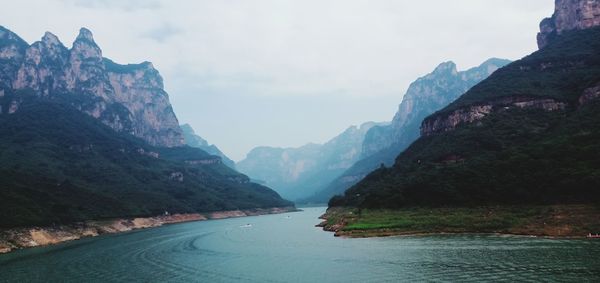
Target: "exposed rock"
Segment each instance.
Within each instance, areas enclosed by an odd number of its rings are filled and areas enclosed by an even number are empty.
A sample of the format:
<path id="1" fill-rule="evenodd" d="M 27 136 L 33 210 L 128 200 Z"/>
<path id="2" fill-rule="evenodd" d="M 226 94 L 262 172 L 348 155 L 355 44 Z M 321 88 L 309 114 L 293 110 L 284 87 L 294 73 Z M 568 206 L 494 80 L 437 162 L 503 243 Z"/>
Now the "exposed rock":
<path id="1" fill-rule="evenodd" d="M 552 17 L 544 19 L 540 24 L 540 32 L 537 37 L 538 45 L 540 49 L 546 46 L 551 41 L 554 36 L 559 35 L 567 31 L 585 29 L 597 26 L 600 26 L 600 0 L 555 0 L 555 11 Z"/>
<path id="2" fill-rule="evenodd" d="M 398 110 L 389 126 L 375 127 L 366 134 L 362 149 L 362 158 L 368 157 L 395 144 L 402 144 L 403 149 L 419 137 L 419 126 L 423 119 L 446 106 L 479 82 L 486 78 L 498 69 L 508 64 L 509 60 L 492 58 L 486 61 L 479 66 L 463 71 L 458 71 L 455 63 L 450 61 L 442 63 L 431 73 L 418 79 L 412 83 L 403 98 Z M 377 165 L 385 162 L 387 166 L 391 160 L 380 160 Z M 396 156 L 399 152 L 391 155 Z"/>
<path id="3" fill-rule="evenodd" d="M 524 109 L 541 109 L 547 111 L 553 111 L 564 110 L 568 104 L 551 99 L 537 99 L 525 97 L 510 97 L 487 102 L 484 104 L 473 105 L 453 111 L 447 115 L 435 116 L 429 117 L 423 121 L 421 128 L 421 136 L 428 136 L 438 134 L 456 129 L 460 124 L 471 123 L 482 119 L 494 111 L 503 110 L 507 110 L 513 107 Z"/>
<path id="4" fill-rule="evenodd" d="M 8 111 L 8 114 L 12 114 L 16 112 L 18 110 L 19 106 L 19 102 L 15 100 L 13 100 L 10 104 Z"/>
<path id="5" fill-rule="evenodd" d="M 170 175 L 170 180 L 179 182 L 183 182 L 184 180 L 184 174 L 181 172 L 172 172 Z"/>
<path id="6" fill-rule="evenodd" d="M 152 145 L 168 147 L 180 146 L 184 144 L 183 136 L 176 117 L 169 102 L 168 96 L 164 89 L 162 78 L 156 69 L 148 62 L 131 65 L 119 65 L 103 57 L 102 51 L 94 40 L 92 32 L 82 27 L 71 49 L 66 48 L 54 34 L 47 32 L 40 41 L 29 45 L 13 33 L 0 27 L 0 59 L 5 59 L 0 64 L 0 90 L 31 90 L 39 96 L 55 97 L 65 99 L 78 109 L 96 118 L 117 131 L 131 134 L 143 139 Z"/>
<path id="7" fill-rule="evenodd" d="M 373 127 L 366 133 L 362 147 L 361 158 L 335 180 L 322 189 L 308 201 L 315 202 L 325 202 L 335 195 L 340 194 L 364 178 L 367 174 L 383 165 L 392 167 L 396 157 L 414 141 L 419 137 L 421 123 L 424 118 L 445 107 L 476 84 L 489 76 L 499 68 L 509 64 L 509 60 L 492 58 L 473 68 L 463 71 L 458 71 L 455 62 L 444 62 L 437 66 L 434 71 L 418 79 L 411 84 L 404 96 L 392 121 L 389 125 L 382 125 Z"/>
<path id="8" fill-rule="evenodd" d="M 143 155 L 154 158 L 159 158 L 160 156 L 160 154 L 156 152 L 148 151 L 147 151 L 142 148 L 138 148 L 137 151 L 140 155 Z"/>
<path id="9" fill-rule="evenodd" d="M 222 162 L 220 158 L 211 158 L 209 159 L 190 160 L 185 161 L 185 163 L 192 165 L 207 165 L 218 164 Z"/>
<path id="10" fill-rule="evenodd" d="M 584 90 L 583 94 L 579 99 L 579 103 L 580 105 L 584 105 L 592 101 L 597 100 L 600 98 L 600 84 L 597 85 L 597 86 L 589 88 L 585 90 Z"/>

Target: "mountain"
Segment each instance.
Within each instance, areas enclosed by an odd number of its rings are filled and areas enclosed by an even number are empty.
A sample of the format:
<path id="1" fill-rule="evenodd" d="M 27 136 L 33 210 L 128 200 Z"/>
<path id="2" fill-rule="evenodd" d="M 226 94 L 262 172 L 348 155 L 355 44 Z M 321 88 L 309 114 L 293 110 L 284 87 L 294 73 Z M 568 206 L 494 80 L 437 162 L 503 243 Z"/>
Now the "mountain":
<path id="1" fill-rule="evenodd" d="M 479 82 L 486 78 L 499 68 L 511 62 L 508 60 L 492 58 L 486 61 L 477 67 L 472 68 L 465 71 L 458 71 L 455 63 L 451 62 L 442 63 L 431 73 L 418 79 L 410 85 L 390 125 L 381 125 L 373 127 L 366 134 L 363 142 L 361 159 L 331 183 L 308 200 L 312 202 L 325 202 L 334 195 L 341 194 L 347 189 L 359 181 L 372 171 L 378 168 L 383 164 L 387 166 L 393 165 L 395 157 L 419 137 L 419 128 L 423 119 L 446 106 Z"/>
<path id="2" fill-rule="evenodd" d="M 0 151 L 0 228 L 70 223 L 82 220 L 162 215 L 166 211 L 173 213 L 183 213 L 293 206 L 269 188 L 250 182 L 248 178 L 222 164 L 220 157 L 211 155 L 202 150 L 183 145 L 183 136 L 162 85 L 162 80 L 150 63 L 135 65 L 119 65 L 102 57 L 88 30 L 82 29 L 71 50 L 65 48 L 55 36 L 47 32 L 42 41 L 29 45 L 12 32 L 1 27 L 0 34 Z"/>
<path id="3" fill-rule="evenodd" d="M 392 208 L 419 205 L 435 206 L 448 205 L 591 203 L 600 202 L 600 146 L 600 44 L 600 23 L 595 20 L 590 25 L 588 14 L 600 15 L 599 1 L 558 1 L 553 18 L 557 27 L 570 27 L 556 32 L 544 40 L 540 50 L 499 70 L 443 109 L 426 118 L 421 125 L 421 137 L 397 157 L 394 167 L 376 170 L 359 183 L 347 191 L 343 197 L 335 197 L 329 202 L 333 206 L 387 207 Z M 571 11 L 579 11 L 571 23 L 563 26 L 562 15 L 571 15 Z M 549 19 L 541 23 L 542 35 L 546 32 Z"/>
<path id="4" fill-rule="evenodd" d="M 54 98 L 63 98 L 76 108 L 85 113 L 96 118 L 117 131 L 131 134 L 144 140 L 152 145 L 170 147 L 184 145 L 183 136 L 176 117 L 169 102 L 168 95 L 164 90 L 163 79 L 150 62 L 138 64 L 120 65 L 102 56 L 102 51 L 95 42 L 90 31 L 83 27 L 70 49 L 66 48 L 55 35 L 48 32 L 38 41 L 30 45 L 8 29 L 0 26 L 0 65 L 1 77 L 0 92 L 10 94 L 20 90 L 32 92 L 39 97 Z M 15 97 L 11 102 L 11 111 L 18 111 L 21 101 L 19 97 Z"/>
<path id="5" fill-rule="evenodd" d="M 180 126 L 184 137 L 185 142 L 188 146 L 201 149 L 209 154 L 221 157 L 222 162 L 229 167 L 235 170 L 235 162 L 227 157 L 224 153 L 222 153 L 218 147 L 214 145 L 210 145 L 206 140 L 196 134 L 193 129 L 189 124 L 185 124 Z"/>
<path id="6" fill-rule="evenodd" d="M 540 31 L 537 37 L 538 45 L 540 49 L 544 47 L 557 36 L 572 30 L 580 30 L 598 26 L 600 25 L 600 3 L 596 0 L 587 1 L 577 0 L 555 0 L 555 11 L 552 17 L 544 19 L 540 24 Z"/>
<path id="7" fill-rule="evenodd" d="M 358 127 L 353 125 L 336 137 L 324 144 L 310 144 L 297 148 L 258 147 L 249 152 L 246 158 L 238 163 L 236 167 L 242 172 L 254 179 L 261 180 L 286 198 L 295 200 L 308 197 L 313 194 L 317 189 L 326 185 L 357 161 L 361 153 L 361 148 L 364 136 L 369 129 L 380 124 L 369 122 Z"/>

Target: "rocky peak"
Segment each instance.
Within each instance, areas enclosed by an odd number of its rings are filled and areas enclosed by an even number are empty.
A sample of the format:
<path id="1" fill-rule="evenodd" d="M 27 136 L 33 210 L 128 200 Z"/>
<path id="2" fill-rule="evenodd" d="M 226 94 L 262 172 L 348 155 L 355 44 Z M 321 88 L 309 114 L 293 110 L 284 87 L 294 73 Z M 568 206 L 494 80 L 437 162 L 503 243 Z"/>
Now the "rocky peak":
<path id="1" fill-rule="evenodd" d="M 418 79 L 410 85 L 390 125 L 381 127 L 374 127 L 366 133 L 364 142 L 362 146 L 362 157 L 365 158 L 394 145 L 407 145 L 419 137 L 419 127 L 422 120 L 429 115 L 449 104 L 473 86 L 490 75 L 499 68 L 509 63 L 509 60 L 493 58 L 487 60 L 480 65 L 464 71 L 458 71 L 455 62 L 449 61 L 439 64 L 432 72 Z"/>
<path id="2" fill-rule="evenodd" d="M 71 61 L 78 60 L 84 60 L 90 62 L 94 61 L 97 63 L 101 63 L 102 59 L 103 59 L 101 50 L 94 40 L 91 31 L 85 28 L 81 28 L 80 32 L 73 44 L 73 48 L 71 50 Z M 79 66 L 79 63 L 76 63 L 77 67 Z"/>
<path id="3" fill-rule="evenodd" d="M 431 74 L 433 76 L 437 75 L 450 74 L 456 74 L 457 72 L 457 68 L 455 63 L 451 61 L 447 61 L 449 62 L 446 62 L 439 64 Z"/>
<path id="4" fill-rule="evenodd" d="M 597 26 L 600 26 L 600 0 L 555 0 L 555 11 L 552 17 L 544 19 L 540 24 L 540 32 L 537 37 L 538 45 L 540 49 L 546 46 L 552 39 L 554 37 L 567 31 L 585 29 Z"/>
<path id="5" fill-rule="evenodd" d="M 47 31 L 41 40 L 29 45 L 15 34 L 0 26 L 0 60 L 0 79 L 0 91 L 28 89 L 35 91 L 39 96 L 70 95 L 69 103 L 76 108 L 98 119 L 115 130 L 128 133 L 143 139 L 152 145 L 170 147 L 185 145 L 179 124 L 170 104 L 168 95 L 164 90 L 162 77 L 149 61 L 138 64 L 121 65 L 104 58 L 101 50 L 95 42 L 92 34 L 87 28 L 81 28 L 71 50 L 64 46 L 54 34 Z"/>
<path id="6" fill-rule="evenodd" d="M 50 46 L 64 46 L 60 41 L 57 36 L 53 34 L 50 32 L 46 32 L 42 38 L 42 41 L 45 45 Z"/>
<path id="7" fill-rule="evenodd" d="M 82 27 L 76 39 L 76 41 L 86 41 L 90 42 L 95 43 L 92 32 L 88 29 L 84 27 Z"/>

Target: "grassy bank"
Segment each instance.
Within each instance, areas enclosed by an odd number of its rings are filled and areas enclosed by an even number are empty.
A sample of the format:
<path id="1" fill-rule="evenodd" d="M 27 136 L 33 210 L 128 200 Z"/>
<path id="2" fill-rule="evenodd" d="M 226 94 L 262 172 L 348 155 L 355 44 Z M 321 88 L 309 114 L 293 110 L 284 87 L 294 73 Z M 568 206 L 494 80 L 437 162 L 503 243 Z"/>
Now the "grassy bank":
<path id="1" fill-rule="evenodd" d="M 320 224 L 325 230 L 335 232 L 336 236 L 359 237 L 371 237 L 420 234 L 445 233 L 493 233 L 561 237 L 584 237 L 589 233 L 600 233 L 600 206 L 592 205 L 553 205 L 551 206 L 502 206 L 466 208 L 408 208 L 396 210 L 383 210 L 348 208 L 330 208 L 323 217 L 324 221 Z"/>

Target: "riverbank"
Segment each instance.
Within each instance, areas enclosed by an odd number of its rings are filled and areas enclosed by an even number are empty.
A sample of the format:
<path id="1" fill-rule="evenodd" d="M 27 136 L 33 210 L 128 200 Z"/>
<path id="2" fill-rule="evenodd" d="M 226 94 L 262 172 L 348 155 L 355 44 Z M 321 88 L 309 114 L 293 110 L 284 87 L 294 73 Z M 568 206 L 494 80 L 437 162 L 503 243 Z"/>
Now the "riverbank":
<path id="1" fill-rule="evenodd" d="M 33 227 L 8 229 L 0 230 L 0 254 L 10 252 L 19 249 L 50 245 L 79 239 L 89 237 L 93 237 L 105 234 L 111 234 L 162 226 L 162 225 L 194 221 L 199 221 L 217 219 L 275 214 L 298 211 L 296 207 L 278 207 L 275 208 L 224 211 L 205 213 L 183 214 L 164 215 L 152 217 L 128 218 L 108 220 L 90 221 L 74 223 L 69 225 L 61 225 L 50 227 Z"/>
<path id="2" fill-rule="evenodd" d="M 584 238 L 590 233 L 600 233 L 600 207 L 593 205 L 549 205 L 547 206 L 502 206 L 467 208 L 409 208 L 397 210 L 380 210 L 364 209 L 360 211 L 355 208 L 329 208 L 325 214 L 320 217 L 325 221 L 316 226 L 322 227 L 326 231 L 334 232 L 335 236 L 361 238 L 366 237 L 379 237 L 407 235 L 458 233 L 474 233 L 505 234 L 556 237 L 573 238 Z"/>

